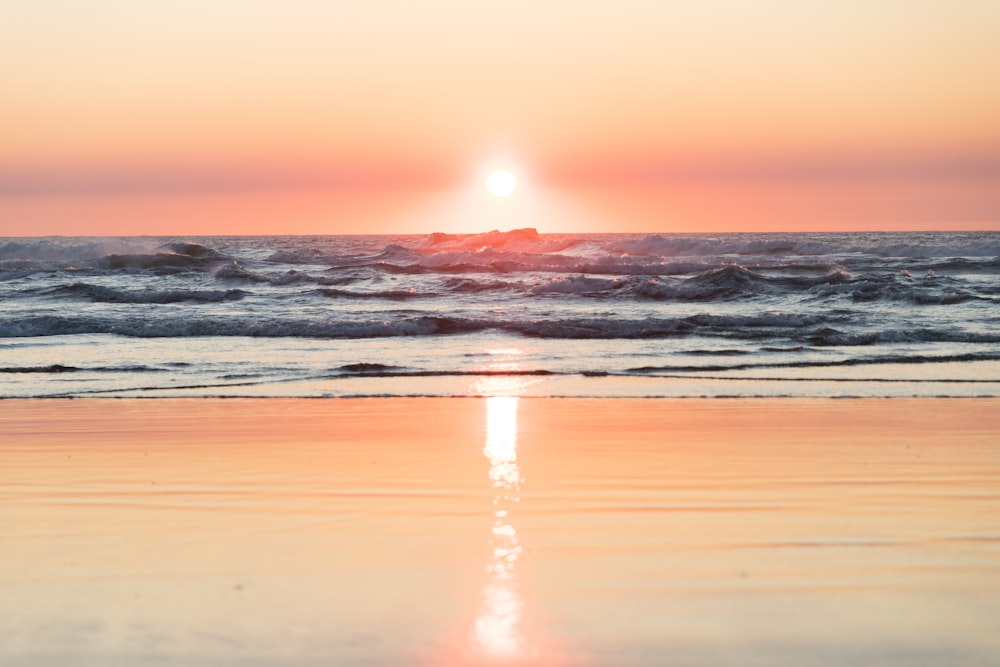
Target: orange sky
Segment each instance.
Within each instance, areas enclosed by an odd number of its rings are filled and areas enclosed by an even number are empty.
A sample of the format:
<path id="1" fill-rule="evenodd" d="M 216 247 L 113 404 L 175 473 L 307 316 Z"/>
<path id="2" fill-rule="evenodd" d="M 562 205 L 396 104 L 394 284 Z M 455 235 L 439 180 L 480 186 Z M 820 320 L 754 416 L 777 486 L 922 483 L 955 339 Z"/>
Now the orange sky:
<path id="1" fill-rule="evenodd" d="M 532 225 L 543 231 L 685 231 L 902 229 L 1000 229 L 1000 3 L 990 0 L 942 3 L 917 0 L 798 0 L 671 0 L 458 2 L 453 0 L 343 2 L 312 0 L 35 1 L 6 3 L 0 14 L 0 234 L 234 234 L 471 231 Z M 504 163 L 519 174 L 521 187 L 508 200 L 494 200 L 482 191 L 483 170 Z"/>

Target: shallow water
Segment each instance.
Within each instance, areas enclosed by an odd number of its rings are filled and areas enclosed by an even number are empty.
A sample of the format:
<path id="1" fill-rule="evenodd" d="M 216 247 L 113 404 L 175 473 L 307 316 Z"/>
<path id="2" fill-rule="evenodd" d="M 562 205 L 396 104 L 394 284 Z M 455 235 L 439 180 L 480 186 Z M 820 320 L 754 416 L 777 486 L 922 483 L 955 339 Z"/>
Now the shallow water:
<path id="1" fill-rule="evenodd" d="M 544 665 L 610 667 L 649 665 L 993 665 L 1000 656 L 994 620 L 1000 616 L 1000 409 L 995 400 L 567 400 L 497 397 L 482 399 L 1 401 L 0 462 L 5 474 L 0 499 L 0 661 L 5 665 Z"/>

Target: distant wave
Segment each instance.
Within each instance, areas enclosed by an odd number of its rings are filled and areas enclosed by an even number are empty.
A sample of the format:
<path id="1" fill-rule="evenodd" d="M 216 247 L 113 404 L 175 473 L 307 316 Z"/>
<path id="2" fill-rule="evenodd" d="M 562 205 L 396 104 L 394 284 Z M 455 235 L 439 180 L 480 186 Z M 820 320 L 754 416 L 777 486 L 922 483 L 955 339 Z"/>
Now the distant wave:
<path id="1" fill-rule="evenodd" d="M 438 296 L 434 293 L 422 293 L 415 290 L 394 290 L 367 292 L 362 292 L 337 289 L 319 289 L 318 293 L 327 298 L 340 299 L 381 299 L 397 301 L 401 301 L 410 299 L 431 298 Z"/>
<path id="2" fill-rule="evenodd" d="M 864 253 L 882 257 L 918 258 L 941 257 L 1000 257 L 1000 242 L 993 240 L 978 242 L 952 244 L 918 243 L 884 243 L 891 235 L 868 235 L 874 242 L 867 245 L 857 244 L 858 234 L 851 235 L 847 244 L 832 234 L 827 236 L 829 240 L 789 240 L 787 235 L 773 235 L 777 238 L 743 240 L 724 235 L 717 237 L 652 235 L 637 239 L 622 240 L 609 245 L 609 250 L 631 255 L 671 257 L 686 256 L 814 256 Z"/>
<path id="3" fill-rule="evenodd" d="M 544 236 L 531 229 L 468 235 L 444 234 L 390 239 L 375 253 L 338 251 L 322 238 L 304 247 L 274 249 L 257 260 L 258 268 L 246 266 L 247 258 L 234 257 L 231 251 L 187 241 L 156 242 L 148 240 L 0 240 L 0 270 L 77 270 L 87 268 L 114 271 L 145 271 L 160 275 L 188 271 L 213 271 L 219 278 L 267 281 L 279 280 L 266 268 L 307 265 L 336 272 L 362 268 L 393 274 L 438 273 L 442 274 L 543 272 L 573 274 L 680 276 L 737 265 L 751 271 L 766 269 L 790 271 L 812 270 L 833 271 L 843 264 L 863 263 L 875 267 L 879 261 L 903 262 L 913 270 L 995 270 L 1000 268 L 1000 241 L 990 234 L 930 234 L 901 237 L 888 234 L 750 235 Z"/>
<path id="4" fill-rule="evenodd" d="M 73 283 L 63 286 L 38 290 L 39 295 L 77 298 L 102 303 L 163 304 L 186 302 L 198 302 L 213 303 L 238 300 L 246 296 L 247 292 L 238 289 L 220 290 L 122 290 L 84 283 Z"/>
<path id="5" fill-rule="evenodd" d="M 147 372 L 158 372 L 166 369 L 142 365 L 131 365 L 108 367 L 88 367 L 70 366 L 59 364 L 51 364 L 46 366 L 0 367 L 0 374 L 32 374 L 36 373 L 47 374 L 55 374 L 85 372 L 115 372 L 124 373 Z"/>
<path id="6" fill-rule="evenodd" d="M 169 243 L 157 246 L 141 241 L 114 241 L 107 239 L 79 242 L 55 241 L 48 240 L 0 242 L 0 268 L 17 265 L 22 269 L 51 270 L 67 270 L 89 268 L 113 271 L 142 270 L 152 270 L 161 273 L 202 269 L 213 266 L 226 259 L 221 253 L 196 243 Z"/>
<path id="7" fill-rule="evenodd" d="M 766 369 L 803 369 L 866 366 L 888 364 L 963 363 L 985 361 L 1000 361 L 1000 352 L 996 353 L 974 353 L 943 355 L 880 355 L 847 359 L 824 361 L 794 361 L 786 360 L 777 362 L 739 363 L 722 364 L 646 366 L 627 368 L 626 373 L 649 374 L 688 374 L 698 372 L 721 372 Z"/>
<path id="8" fill-rule="evenodd" d="M 608 340 L 613 339 L 632 340 L 697 336 L 737 340 L 779 339 L 815 346 L 852 346 L 891 342 L 947 342 L 1000 343 L 1000 332 L 971 332 L 945 328 L 915 327 L 903 330 L 895 328 L 862 332 L 845 331 L 835 328 L 836 316 L 766 313 L 754 316 L 702 314 L 676 318 L 611 319 L 596 317 L 538 319 L 473 318 L 425 315 L 352 321 L 288 319 L 269 317 L 205 317 L 191 318 L 166 315 L 150 319 L 59 315 L 40 315 L 14 319 L 0 318 L 0 337 L 15 337 L 83 334 L 111 334 L 134 337 L 230 336 L 327 338 L 332 339 L 437 336 L 495 331 L 533 338 L 551 338 Z"/>

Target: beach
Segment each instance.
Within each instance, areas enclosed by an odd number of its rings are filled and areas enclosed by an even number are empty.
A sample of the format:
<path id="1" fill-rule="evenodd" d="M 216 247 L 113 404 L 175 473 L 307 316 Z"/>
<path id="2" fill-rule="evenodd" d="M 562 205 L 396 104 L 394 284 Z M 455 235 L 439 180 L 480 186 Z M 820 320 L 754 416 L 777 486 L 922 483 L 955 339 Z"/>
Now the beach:
<path id="1" fill-rule="evenodd" d="M 484 398 L 246 399 L 33 399 L 0 401 L 0 590 L 0 663 L 7 665 L 546 665 L 603 667 L 641 665 L 992 665 L 1000 658 L 1000 449 L 999 399 L 569 399 L 496 396 Z"/>
<path id="2" fill-rule="evenodd" d="M 0 667 L 1000 667 L 1000 258 L 1000 2 L 656 2 L 249 2 L 3 2 L 0 145 Z"/>

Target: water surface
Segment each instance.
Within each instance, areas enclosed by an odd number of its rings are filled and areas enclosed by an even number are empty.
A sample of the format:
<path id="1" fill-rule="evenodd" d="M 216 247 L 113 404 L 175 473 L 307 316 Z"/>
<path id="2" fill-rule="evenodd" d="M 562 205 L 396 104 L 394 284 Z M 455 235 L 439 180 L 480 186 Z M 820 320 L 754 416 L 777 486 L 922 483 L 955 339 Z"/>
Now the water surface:
<path id="1" fill-rule="evenodd" d="M 526 396 L 1000 396 L 1000 232 L 666 235 L 540 235 L 529 229 L 490 234 L 402 236 L 0 239 L 0 396 L 476 396 L 485 378 L 516 374 Z"/>
<path id="2" fill-rule="evenodd" d="M 13 666 L 66 665 L 545 665 L 611 667 L 647 665 L 994 665 L 1000 657 L 995 621 L 1000 613 L 1000 407 L 994 399 L 724 400 L 531 399 L 499 396 L 482 399 L 0 401 L 0 465 L 5 471 L 0 500 L 0 663 Z"/>

